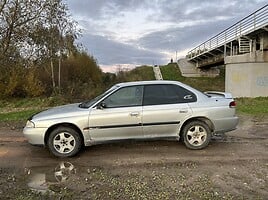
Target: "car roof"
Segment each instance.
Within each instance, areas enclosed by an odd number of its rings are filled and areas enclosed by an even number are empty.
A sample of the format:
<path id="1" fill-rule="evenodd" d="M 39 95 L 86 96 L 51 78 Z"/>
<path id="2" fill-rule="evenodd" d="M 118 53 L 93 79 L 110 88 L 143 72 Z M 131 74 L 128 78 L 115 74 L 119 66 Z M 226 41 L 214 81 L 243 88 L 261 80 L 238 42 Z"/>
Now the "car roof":
<path id="1" fill-rule="evenodd" d="M 150 81 L 140 81 L 130 82 L 126 82 L 115 84 L 121 87 L 129 86 L 138 85 L 144 85 L 159 84 L 177 84 L 182 85 L 180 84 L 185 85 L 183 84 L 182 83 L 177 81 L 161 80 L 154 80 Z"/>

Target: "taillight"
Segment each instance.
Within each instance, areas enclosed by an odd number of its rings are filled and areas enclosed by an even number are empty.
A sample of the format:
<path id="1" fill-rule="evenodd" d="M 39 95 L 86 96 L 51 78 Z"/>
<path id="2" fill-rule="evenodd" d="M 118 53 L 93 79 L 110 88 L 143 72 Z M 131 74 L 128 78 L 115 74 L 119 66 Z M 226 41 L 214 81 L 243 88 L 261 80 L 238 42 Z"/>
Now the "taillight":
<path id="1" fill-rule="evenodd" d="M 233 101 L 229 103 L 229 107 L 231 108 L 235 108 L 236 107 L 236 103 L 237 102 Z"/>

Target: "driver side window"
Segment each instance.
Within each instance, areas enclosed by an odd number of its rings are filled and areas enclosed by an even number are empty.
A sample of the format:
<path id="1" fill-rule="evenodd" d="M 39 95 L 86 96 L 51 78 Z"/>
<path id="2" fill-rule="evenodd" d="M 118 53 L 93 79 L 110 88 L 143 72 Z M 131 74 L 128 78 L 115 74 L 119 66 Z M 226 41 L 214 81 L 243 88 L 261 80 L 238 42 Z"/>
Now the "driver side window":
<path id="1" fill-rule="evenodd" d="M 109 108 L 121 107 L 140 106 L 142 105 L 143 90 L 143 86 L 131 86 L 129 87 L 125 87 L 118 90 L 106 98 L 103 102 L 104 102 L 106 107 Z"/>

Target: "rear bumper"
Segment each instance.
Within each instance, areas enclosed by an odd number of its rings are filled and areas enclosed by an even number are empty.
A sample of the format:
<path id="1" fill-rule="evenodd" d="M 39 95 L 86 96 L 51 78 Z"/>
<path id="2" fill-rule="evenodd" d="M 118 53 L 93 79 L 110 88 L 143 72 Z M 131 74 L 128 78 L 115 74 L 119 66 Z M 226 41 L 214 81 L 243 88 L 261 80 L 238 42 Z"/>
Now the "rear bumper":
<path id="1" fill-rule="evenodd" d="M 239 122 L 239 118 L 236 116 L 233 117 L 225 118 L 214 120 L 213 119 L 214 126 L 215 128 L 214 133 L 222 133 L 231 131 L 236 129 L 237 126 Z"/>

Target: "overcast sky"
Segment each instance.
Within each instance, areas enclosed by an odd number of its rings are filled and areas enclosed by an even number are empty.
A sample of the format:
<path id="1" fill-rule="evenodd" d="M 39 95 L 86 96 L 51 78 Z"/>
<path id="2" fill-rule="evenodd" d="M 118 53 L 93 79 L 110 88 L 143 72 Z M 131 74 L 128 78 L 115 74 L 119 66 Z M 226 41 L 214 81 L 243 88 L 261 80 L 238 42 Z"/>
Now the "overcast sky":
<path id="1" fill-rule="evenodd" d="M 206 40 L 222 31 L 263 6 L 267 4 L 267 0 L 166 0 L 65 0 L 73 17 L 78 23 L 82 31 L 82 36 L 79 40 L 91 55 L 96 58 L 103 71 L 112 71 L 118 67 L 130 67 L 142 65 L 165 64 L 169 62 L 172 57 L 175 61 L 177 51 L 177 58 L 184 57 L 188 51 Z"/>

